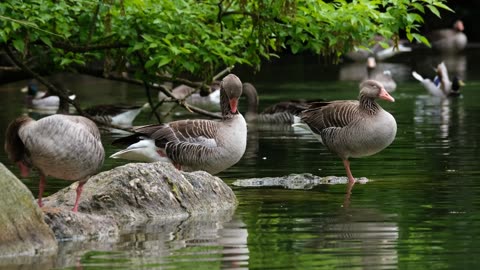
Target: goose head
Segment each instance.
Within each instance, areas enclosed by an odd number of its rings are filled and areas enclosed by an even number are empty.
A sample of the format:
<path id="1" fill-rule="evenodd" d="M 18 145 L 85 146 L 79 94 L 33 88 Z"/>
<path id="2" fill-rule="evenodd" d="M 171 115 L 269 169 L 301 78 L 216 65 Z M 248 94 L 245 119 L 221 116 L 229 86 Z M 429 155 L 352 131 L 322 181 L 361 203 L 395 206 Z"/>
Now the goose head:
<path id="1" fill-rule="evenodd" d="M 28 151 L 25 146 L 18 134 L 21 127 L 33 120 L 27 116 L 21 116 L 11 122 L 7 128 L 5 136 L 5 141 L 4 148 L 7 155 L 10 160 L 17 164 L 20 170 L 22 177 L 26 177 L 29 175 L 30 169 L 32 166 L 31 160 L 28 156 Z"/>
<path id="2" fill-rule="evenodd" d="M 457 20 L 454 24 L 453 28 L 457 31 L 459 32 L 463 32 L 464 30 L 464 26 L 462 21 L 461 20 Z"/>
<path id="3" fill-rule="evenodd" d="M 376 99 L 377 98 L 385 100 L 390 102 L 394 102 L 395 101 L 393 97 L 386 91 L 382 83 L 379 82 L 374 80 L 366 80 L 360 84 L 360 98 Z"/>
<path id="4" fill-rule="evenodd" d="M 225 95 L 225 97 L 228 101 L 228 109 L 229 113 L 233 114 L 237 113 L 238 103 L 238 101 L 242 93 L 242 83 L 240 80 L 237 76 L 233 74 L 230 74 L 223 78 L 223 79 L 221 83 L 221 88 L 223 91 Z"/>

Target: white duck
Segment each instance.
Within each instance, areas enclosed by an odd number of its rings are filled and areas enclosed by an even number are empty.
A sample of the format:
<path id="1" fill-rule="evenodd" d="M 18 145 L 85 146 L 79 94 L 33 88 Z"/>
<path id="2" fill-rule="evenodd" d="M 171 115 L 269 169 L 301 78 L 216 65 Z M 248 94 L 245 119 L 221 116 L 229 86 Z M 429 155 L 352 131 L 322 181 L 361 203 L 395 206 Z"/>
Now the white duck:
<path id="1" fill-rule="evenodd" d="M 21 93 L 26 93 L 26 99 L 27 105 L 33 109 L 42 110 L 54 111 L 58 110 L 60 103 L 60 98 L 54 95 L 50 95 L 45 91 L 40 91 L 37 84 L 33 82 L 29 82 L 27 86 L 21 89 Z M 76 98 L 76 95 L 69 95 L 69 97 L 72 101 Z"/>
<path id="2" fill-rule="evenodd" d="M 16 163 L 20 168 L 22 176 L 27 177 L 31 167 L 38 169 L 40 175 L 40 179 L 38 203 L 42 207 L 42 198 L 47 176 L 72 181 L 79 181 L 75 203 L 73 211 L 77 212 L 83 186 L 91 175 L 95 174 L 103 166 L 104 154 L 104 149 L 102 145 L 98 128 L 92 121 L 84 117 L 56 114 L 36 121 L 26 116 L 19 117 L 10 123 L 6 132 L 5 149 L 10 160 Z"/>
<path id="3" fill-rule="evenodd" d="M 129 145 L 127 149 L 114 153 L 111 157 L 151 162 L 158 161 L 165 161 L 172 162 L 177 168 L 188 171 L 204 170 L 214 175 L 236 164 L 242 157 L 246 148 L 247 130 L 246 121 L 237 109 L 238 101 L 242 93 L 242 84 L 239 78 L 233 74 L 229 74 L 222 80 L 220 89 L 222 114 L 223 120 L 219 121 L 199 119 L 193 120 L 180 120 L 161 125 L 150 125 L 134 128 L 135 134 L 114 141 L 113 145 Z"/>
<path id="4" fill-rule="evenodd" d="M 436 68 L 437 75 L 433 80 L 433 81 L 427 78 L 423 78 L 421 75 L 414 71 L 412 73 L 413 77 L 418 80 L 431 95 L 441 97 L 460 96 L 460 87 L 464 84 L 458 77 L 454 76 L 451 82 L 449 78 L 447 69 L 445 64 L 442 61 Z"/>
<path id="5" fill-rule="evenodd" d="M 336 154 L 342 159 L 350 184 L 356 183 L 351 173 L 349 160 L 350 156 L 355 158 L 369 156 L 378 153 L 392 143 L 396 135 L 397 127 L 396 122 L 393 116 L 382 108 L 376 103 L 375 99 L 379 98 L 387 101 L 394 102 L 394 98 L 387 92 L 381 83 L 373 80 L 366 80 L 360 86 L 359 101 L 347 100 L 343 101 L 321 102 L 312 104 L 309 109 L 303 111 L 300 115 L 302 122 L 294 125 L 305 129 L 313 133 L 314 136 L 332 152 Z"/>
<path id="6" fill-rule="evenodd" d="M 114 125 L 125 128 L 129 128 L 132 127 L 133 122 L 135 119 L 145 108 L 149 107 L 148 103 L 143 106 L 132 105 L 116 104 L 106 104 L 96 105 L 83 110 L 87 113 L 99 121 Z"/>

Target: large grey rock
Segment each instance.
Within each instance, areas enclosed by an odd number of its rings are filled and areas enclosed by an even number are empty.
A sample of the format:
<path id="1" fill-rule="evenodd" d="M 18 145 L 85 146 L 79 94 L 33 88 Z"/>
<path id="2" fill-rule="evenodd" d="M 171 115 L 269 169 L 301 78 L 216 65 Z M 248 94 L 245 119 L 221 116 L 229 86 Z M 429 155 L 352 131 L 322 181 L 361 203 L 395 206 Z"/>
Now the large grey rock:
<path id="1" fill-rule="evenodd" d="M 17 257 L 36 255 L 45 255 L 55 253 L 57 249 L 57 244 L 53 232 L 44 221 L 43 215 L 32 194 L 26 186 L 1 163 L 0 164 L 0 257 Z"/>
<path id="2" fill-rule="evenodd" d="M 158 162 L 156 163 L 132 163 L 103 172 L 91 178 L 84 186 L 78 213 L 71 212 L 75 198 L 76 183 L 44 199 L 46 221 L 54 231 L 57 238 L 79 238 L 106 237 L 117 234 L 120 228 L 126 224 L 140 224 L 148 220 L 179 220 L 198 215 L 213 215 L 221 211 L 235 208 L 238 202 L 232 190 L 219 178 L 202 171 L 189 173 L 177 171 L 171 163 Z"/>

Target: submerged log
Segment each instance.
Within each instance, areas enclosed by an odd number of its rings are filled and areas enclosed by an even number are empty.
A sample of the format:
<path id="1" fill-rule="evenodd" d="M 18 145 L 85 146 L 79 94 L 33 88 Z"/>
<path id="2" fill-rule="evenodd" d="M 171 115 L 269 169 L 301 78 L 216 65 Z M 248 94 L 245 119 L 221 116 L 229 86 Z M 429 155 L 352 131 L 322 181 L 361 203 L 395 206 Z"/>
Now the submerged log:
<path id="1" fill-rule="evenodd" d="M 0 196 L 1 200 L 0 207 L 0 257 L 10 257 L 14 259 L 25 256 L 54 254 L 57 250 L 57 244 L 53 232 L 44 221 L 42 212 L 35 201 L 33 196 L 26 186 L 0 162 Z"/>
<path id="2" fill-rule="evenodd" d="M 148 220 L 179 220 L 198 215 L 213 215 L 236 207 L 237 203 L 236 197 L 230 187 L 219 178 L 202 171 L 188 173 L 179 171 L 171 163 L 157 162 L 155 163 L 132 163 L 103 172 L 93 177 L 84 185 L 78 213 L 71 212 L 75 197 L 76 183 L 44 199 L 46 221 L 53 230 L 58 239 L 105 237 L 118 234 L 119 229 L 126 224 L 140 224 Z"/>

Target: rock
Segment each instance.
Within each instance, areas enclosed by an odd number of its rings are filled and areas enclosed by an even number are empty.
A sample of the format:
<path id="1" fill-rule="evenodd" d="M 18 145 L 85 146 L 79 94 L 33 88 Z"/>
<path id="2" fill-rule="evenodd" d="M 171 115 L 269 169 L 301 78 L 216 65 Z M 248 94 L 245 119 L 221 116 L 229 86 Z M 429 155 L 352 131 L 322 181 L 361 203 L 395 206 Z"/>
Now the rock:
<path id="1" fill-rule="evenodd" d="M 331 176 L 321 177 L 307 173 L 304 174 L 292 174 L 287 176 L 279 177 L 252 178 L 246 179 L 239 179 L 232 183 L 234 186 L 245 187 L 273 187 L 278 186 L 283 187 L 287 189 L 311 189 L 316 186 L 319 185 L 348 184 L 348 177 L 341 177 Z M 356 178 L 356 183 L 364 184 L 369 181 L 366 177 Z"/>
<path id="2" fill-rule="evenodd" d="M 43 215 L 32 194 L 26 186 L 0 162 L 0 201 L 0 257 L 19 257 L 37 255 L 44 255 L 56 253 L 57 249 L 57 244 L 53 232 L 44 221 Z"/>
<path id="3" fill-rule="evenodd" d="M 78 213 L 74 213 L 70 210 L 74 206 L 76 183 L 44 199 L 44 204 L 46 208 L 46 220 L 54 232 L 56 237 L 60 239 L 102 237 L 118 234 L 119 229 L 126 224 L 140 224 L 148 220 L 182 220 L 192 216 L 201 215 L 212 215 L 222 211 L 235 208 L 238 203 L 232 189 L 219 178 L 202 171 L 194 172 L 179 172 L 171 163 L 157 162 L 155 163 L 132 163 L 103 172 L 93 177 L 84 185 Z"/>

